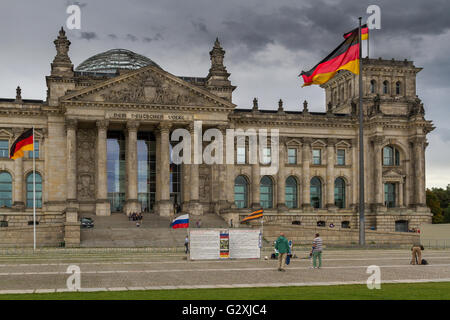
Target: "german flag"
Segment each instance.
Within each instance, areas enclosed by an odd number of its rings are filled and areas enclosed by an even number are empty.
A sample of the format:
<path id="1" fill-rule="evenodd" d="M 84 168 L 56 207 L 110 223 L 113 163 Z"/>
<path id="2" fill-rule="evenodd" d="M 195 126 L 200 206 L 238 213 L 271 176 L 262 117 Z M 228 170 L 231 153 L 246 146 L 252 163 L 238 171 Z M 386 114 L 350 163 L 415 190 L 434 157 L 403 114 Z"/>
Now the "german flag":
<path id="1" fill-rule="evenodd" d="M 347 70 L 355 74 L 359 74 L 359 51 L 360 49 L 359 36 L 358 32 L 351 31 L 348 36 L 337 48 L 310 70 L 306 72 L 304 71 L 300 74 L 303 78 L 304 82 L 303 86 L 308 86 L 314 84 L 323 84 L 327 82 L 336 74 L 338 70 Z"/>
<path id="2" fill-rule="evenodd" d="M 252 220 L 260 218 L 264 217 L 263 216 L 263 209 L 259 209 L 255 211 L 254 211 L 243 219 L 241 222 L 242 223 Z"/>
<path id="3" fill-rule="evenodd" d="M 33 140 L 33 129 L 31 128 L 22 133 L 15 141 L 12 145 L 10 149 L 10 159 L 15 159 L 20 158 L 24 156 L 24 151 L 34 151 Z"/>
<path id="4" fill-rule="evenodd" d="M 361 26 L 361 40 L 367 40 L 369 36 L 369 29 L 367 26 L 367 24 Z M 346 38 L 350 37 L 351 35 L 355 33 L 358 34 L 358 29 L 360 28 L 356 28 L 351 31 L 344 34 L 343 37 Z"/>

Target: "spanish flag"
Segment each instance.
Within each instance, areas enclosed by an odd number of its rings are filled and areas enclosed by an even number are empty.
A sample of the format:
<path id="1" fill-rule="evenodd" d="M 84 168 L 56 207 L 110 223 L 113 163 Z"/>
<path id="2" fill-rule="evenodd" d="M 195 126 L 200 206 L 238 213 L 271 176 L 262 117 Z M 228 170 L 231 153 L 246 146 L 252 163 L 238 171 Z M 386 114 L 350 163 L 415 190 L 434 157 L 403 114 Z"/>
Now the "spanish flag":
<path id="1" fill-rule="evenodd" d="M 263 216 L 263 209 L 259 209 L 246 216 L 241 222 L 241 223 L 256 219 L 264 217 Z"/>
<path id="2" fill-rule="evenodd" d="M 33 140 L 34 142 L 33 133 L 33 128 L 31 128 L 22 133 L 15 141 L 12 145 L 10 149 L 10 159 L 15 159 L 20 158 L 24 156 L 24 151 L 34 151 Z"/>
<path id="3" fill-rule="evenodd" d="M 306 72 L 304 71 L 300 74 L 303 78 L 304 82 L 303 86 L 308 86 L 314 84 L 323 84 L 327 82 L 336 74 L 338 70 L 347 70 L 355 74 L 359 74 L 359 60 L 360 58 L 359 53 L 360 47 L 359 36 L 359 32 L 351 31 L 342 43 L 337 48 L 310 70 Z"/>

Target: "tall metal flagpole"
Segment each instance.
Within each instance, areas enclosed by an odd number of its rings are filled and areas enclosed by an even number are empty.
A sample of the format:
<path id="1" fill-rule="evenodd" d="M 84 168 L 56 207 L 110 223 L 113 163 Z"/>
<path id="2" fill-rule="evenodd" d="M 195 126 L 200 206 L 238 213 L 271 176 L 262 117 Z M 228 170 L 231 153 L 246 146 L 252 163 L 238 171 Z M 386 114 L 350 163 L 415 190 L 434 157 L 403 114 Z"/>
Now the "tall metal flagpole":
<path id="1" fill-rule="evenodd" d="M 35 164 L 35 134 L 34 125 L 33 127 L 33 249 L 35 252 L 36 248 L 36 196 L 35 177 L 36 179 L 35 172 L 36 171 Z"/>
<path id="2" fill-rule="evenodd" d="M 365 203 L 364 194 L 364 144 L 363 137 L 364 139 L 363 128 L 363 105 L 362 98 L 363 94 L 362 71 L 362 52 L 361 29 L 361 17 L 359 17 L 359 223 L 359 245 L 365 245 L 365 217 L 364 208 L 365 210 L 364 201 Z"/>

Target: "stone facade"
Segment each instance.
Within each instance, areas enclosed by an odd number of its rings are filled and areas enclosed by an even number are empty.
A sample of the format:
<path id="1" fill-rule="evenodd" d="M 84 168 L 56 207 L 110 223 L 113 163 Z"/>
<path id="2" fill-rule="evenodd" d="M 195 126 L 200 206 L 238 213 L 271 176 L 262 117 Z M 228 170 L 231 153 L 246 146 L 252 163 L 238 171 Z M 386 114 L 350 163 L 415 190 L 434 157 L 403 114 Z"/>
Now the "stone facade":
<path id="1" fill-rule="evenodd" d="M 303 226 L 316 227 L 318 222 L 328 224 L 358 226 L 358 91 L 358 77 L 348 72 L 341 72 L 324 86 L 326 96 L 326 112 L 310 112 L 306 101 L 295 111 L 286 111 L 280 99 L 277 110 L 259 110 L 256 97 L 251 108 L 238 108 L 232 101 L 232 92 L 236 87 L 231 84 L 224 62 L 225 52 L 217 39 L 211 52 L 211 67 L 206 78 L 181 77 L 173 75 L 153 64 L 134 70 L 119 70 L 115 73 L 75 72 L 68 53 L 70 44 L 62 28 L 55 42 L 57 54 L 51 65 L 51 74 L 45 78 L 48 88 L 46 101 L 22 99 L 19 87 L 16 99 L 0 99 L 0 140 L 11 142 L 33 123 L 36 129 L 36 139 L 39 143 L 39 156 L 36 160 L 36 169 L 42 179 L 42 206 L 37 209 L 41 227 L 56 225 L 64 234 L 53 239 L 65 240 L 67 246 L 78 246 L 80 241 L 79 218 L 84 212 L 107 216 L 114 210 L 111 198 L 108 163 L 109 134 L 113 131 L 124 137 L 125 144 L 123 190 L 119 203 L 123 214 L 144 210 L 140 190 L 138 147 L 141 133 L 151 133 L 154 138 L 155 156 L 154 198 L 149 194 L 151 212 L 164 216 L 174 215 L 173 202 L 177 201 L 184 211 L 196 216 L 214 212 L 235 225 L 242 217 L 261 205 L 261 169 L 265 164 L 251 164 L 248 160 L 235 164 L 184 164 L 176 168 L 170 163 L 171 134 L 180 127 L 194 133 L 194 121 L 202 121 L 203 132 L 214 127 L 224 133 L 229 129 L 278 129 L 280 134 L 280 160 L 278 173 L 270 177 L 270 204 L 265 210 L 265 224 L 300 222 Z M 431 223 L 431 215 L 425 201 L 425 160 L 426 136 L 433 128 L 431 121 L 425 120 L 423 106 L 416 94 L 416 75 L 420 70 L 410 61 L 363 59 L 364 85 L 363 105 L 365 133 L 365 166 L 367 227 L 385 232 L 396 231 L 397 222 L 405 222 L 408 228 L 419 228 L 421 223 Z M 28 155 L 14 162 L 6 157 L 0 158 L 0 173 L 5 172 L 11 176 L 11 204 L 0 209 L 1 232 L 27 224 L 33 211 L 27 204 L 27 178 L 32 169 L 32 160 Z M 235 201 L 235 181 L 239 175 L 246 181 L 245 198 L 239 209 Z M 294 182 L 295 202 L 287 203 L 287 178 Z M 344 185 L 339 203 L 336 194 L 337 177 Z M 311 187 L 313 177 L 320 186 L 320 196 L 316 197 L 316 190 Z M 250 149 L 248 138 L 244 143 L 247 155 Z M 386 155 L 386 147 L 391 147 L 392 156 Z M 174 186 L 172 181 L 176 175 L 178 185 Z"/>

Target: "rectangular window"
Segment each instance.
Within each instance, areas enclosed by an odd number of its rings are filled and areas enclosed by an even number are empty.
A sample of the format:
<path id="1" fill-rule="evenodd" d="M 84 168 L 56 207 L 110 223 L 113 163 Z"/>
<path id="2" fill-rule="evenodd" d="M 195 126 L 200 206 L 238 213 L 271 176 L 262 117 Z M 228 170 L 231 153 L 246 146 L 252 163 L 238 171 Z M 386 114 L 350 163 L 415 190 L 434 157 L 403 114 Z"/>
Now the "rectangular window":
<path id="1" fill-rule="evenodd" d="M 289 148 L 288 151 L 288 164 L 297 164 L 297 149 L 293 148 Z"/>
<path id="2" fill-rule="evenodd" d="M 246 162 L 246 151 L 245 147 L 237 147 L 237 164 L 245 164 Z"/>
<path id="3" fill-rule="evenodd" d="M 35 158 L 38 159 L 39 157 L 39 141 L 34 141 L 34 148 Z M 33 151 L 29 151 L 28 154 L 28 156 L 31 160 L 33 157 Z"/>
<path id="4" fill-rule="evenodd" d="M 262 163 L 265 164 L 270 164 L 271 162 L 271 149 L 269 148 L 263 148 L 263 156 Z"/>
<path id="5" fill-rule="evenodd" d="M 345 150 L 343 149 L 338 149 L 337 152 L 337 165 L 345 165 Z"/>
<path id="6" fill-rule="evenodd" d="M 0 140 L 0 158 L 9 158 L 9 144 L 8 140 Z"/>
<path id="7" fill-rule="evenodd" d="M 319 149 L 313 149 L 312 152 L 313 159 L 311 160 L 313 160 L 313 164 L 316 165 L 320 165 L 321 163 L 321 150 Z"/>
<path id="8" fill-rule="evenodd" d="M 396 185 L 393 183 L 387 183 L 384 185 L 385 195 L 385 203 L 386 207 L 390 208 L 395 207 L 396 199 L 396 194 L 395 189 Z"/>

